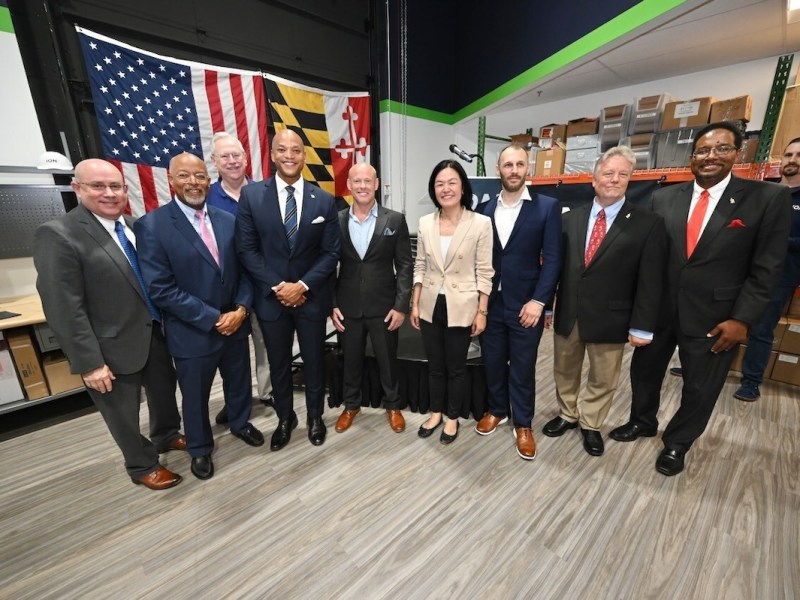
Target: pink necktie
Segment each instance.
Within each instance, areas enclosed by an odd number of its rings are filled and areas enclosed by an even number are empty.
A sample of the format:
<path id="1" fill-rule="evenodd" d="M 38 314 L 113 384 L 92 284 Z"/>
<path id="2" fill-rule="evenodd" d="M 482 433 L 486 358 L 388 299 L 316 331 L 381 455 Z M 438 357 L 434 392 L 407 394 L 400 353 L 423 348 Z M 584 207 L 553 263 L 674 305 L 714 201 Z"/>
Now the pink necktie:
<path id="1" fill-rule="evenodd" d="M 219 255 L 217 246 L 206 223 L 205 215 L 205 211 L 201 209 L 196 211 L 196 217 L 199 221 L 199 225 L 201 238 L 217 264 L 219 266 Z"/>
<path id="2" fill-rule="evenodd" d="M 588 266 L 596 253 L 603 240 L 606 233 L 606 220 L 604 211 L 602 208 L 597 215 L 596 219 L 591 232 L 589 242 L 585 254 L 585 260 L 584 265 Z"/>
<path id="3" fill-rule="evenodd" d="M 687 258 L 691 257 L 699 239 L 703 222 L 705 217 L 709 202 L 710 195 L 707 190 L 703 190 L 700 195 L 699 199 L 687 223 Z"/>

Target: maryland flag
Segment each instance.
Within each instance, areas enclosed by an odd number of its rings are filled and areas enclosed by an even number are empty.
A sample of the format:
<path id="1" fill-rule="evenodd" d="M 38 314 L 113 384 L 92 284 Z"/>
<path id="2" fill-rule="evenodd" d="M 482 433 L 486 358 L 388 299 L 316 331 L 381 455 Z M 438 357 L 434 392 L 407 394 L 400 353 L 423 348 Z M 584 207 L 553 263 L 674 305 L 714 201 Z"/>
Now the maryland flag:
<path id="1" fill-rule="evenodd" d="M 370 162 L 370 105 L 368 92 L 330 92 L 297 84 L 265 73 L 265 79 L 270 118 L 276 131 L 290 128 L 299 134 L 303 141 L 306 151 L 306 163 L 303 176 L 328 192 L 352 204 L 352 198 L 347 187 L 347 175 L 351 166 L 357 162 Z"/>

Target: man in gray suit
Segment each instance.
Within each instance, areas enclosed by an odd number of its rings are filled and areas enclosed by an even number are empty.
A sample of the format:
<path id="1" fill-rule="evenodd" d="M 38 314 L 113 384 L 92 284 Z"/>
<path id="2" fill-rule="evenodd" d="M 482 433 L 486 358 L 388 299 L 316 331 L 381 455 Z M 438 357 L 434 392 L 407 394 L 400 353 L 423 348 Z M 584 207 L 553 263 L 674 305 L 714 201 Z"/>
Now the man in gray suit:
<path id="1" fill-rule="evenodd" d="M 178 484 L 183 478 L 160 465 L 158 453 L 173 450 L 186 450 L 186 439 L 179 431 L 180 419 L 175 399 L 176 377 L 160 325 L 160 316 L 145 293 L 137 258 L 131 218 L 123 215 L 128 201 L 120 170 L 104 160 L 88 159 L 77 165 L 72 186 L 81 204 L 62 218 L 44 224 L 37 229 L 34 242 L 34 261 L 38 274 L 37 285 L 47 320 L 67 358 L 72 372 L 81 374 L 90 396 L 123 454 L 127 472 L 133 482 L 155 490 L 165 489 Z M 150 440 L 140 434 L 139 413 L 142 385 L 146 389 L 150 418 Z"/>
<path id="2" fill-rule="evenodd" d="M 398 388 L 397 345 L 399 328 L 404 321 L 409 306 L 413 269 L 408 228 L 403 214 L 378 206 L 375 195 L 380 184 L 375 169 L 367 163 L 357 163 L 349 170 L 348 187 L 353 195 L 353 206 L 338 213 L 342 234 L 342 248 L 331 319 L 340 336 L 344 357 L 343 382 L 343 398 L 345 407 L 336 424 L 336 432 L 346 431 L 360 411 L 365 343 L 368 334 L 378 364 L 387 417 L 392 430 L 399 433 L 405 429 Z"/>

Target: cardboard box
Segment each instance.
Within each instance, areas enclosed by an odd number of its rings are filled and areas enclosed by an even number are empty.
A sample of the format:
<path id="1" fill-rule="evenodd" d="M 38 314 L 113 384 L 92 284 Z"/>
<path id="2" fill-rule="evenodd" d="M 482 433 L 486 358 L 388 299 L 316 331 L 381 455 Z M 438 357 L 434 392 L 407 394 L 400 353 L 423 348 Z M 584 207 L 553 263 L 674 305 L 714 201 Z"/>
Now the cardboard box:
<path id="1" fill-rule="evenodd" d="M 790 301 L 788 309 L 786 313 L 787 317 L 791 317 L 800 318 L 800 287 L 795 292 L 793 296 Z"/>
<path id="2" fill-rule="evenodd" d="M 547 138 L 551 140 L 551 147 L 553 142 L 565 142 L 567 135 L 567 124 L 550 124 L 541 127 L 539 133 L 540 142 L 542 138 Z"/>
<path id="3" fill-rule="evenodd" d="M 746 95 L 730 99 L 718 101 L 712 104 L 709 120 L 709 122 L 714 123 L 725 121 L 731 121 L 740 120 L 749 122 L 751 118 L 752 102 L 750 95 Z"/>
<path id="4" fill-rule="evenodd" d="M 531 134 L 524 133 L 522 134 L 514 134 L 510 136 L 512 141 L 512 142 L 520 144 L 524 146 L 528 146 L 534 144 L 538 144 L 539 139 Z"/>
<path id="5" fill-rule="evenodd" d="M 661 123 L 661 130 L 667 130 L 695 126 L 702 126 L 708 124 L 712 104 L 716 101 L 714 97 L 702 97 L 686 101 L 670 102 L 666 104 Z"/>
<path id="6" fill-rule="evenodd" d="M 582 135 L 592 135 L 598 133 L 599 119 L 585 117 L 583 118 L 576 119 L 568 121 L 567 130 L 567 138 Z"/>
<path id="7" fill-rule="evenodd" d="M 6 336 L 16 369 L 29 400 L 34 400 L 46 397 L 49 393 L 37 349 L 28 327 L 6 330 Z"/>
<path id="8" fill-rule="evenodd" d="M 43 367 L 51 395 L 52 395 L 85 387 L 83 381 L 79 374 L 74 374 L 70 372 L 70 366 L 66 358 L 62 352 L 56 351 L 43 356 Z"/>
<path id="9" fill-rule="evenodd" d="M 629 135 L 653 132 L 657 130 L 660 125 L 663 113 L 664 105 L 672 100 L 671 94 L 659 94 L 638 98 L 634 103 L 634 109 L 629 122 Z"/>
<path id="10" fill-rule="evenodd" d="M 789 317 L 786 320 L 786 326 L 782 336 L 779 348 L 780 352 L 800 355 L 800 319 Z"/>
<path id="11" fill-rule="evenodd" d="M 773 332 L 773 350 L 779 350 L 781 342 L 787 328 L 788 324 L 788 319 L 784 317 L 781 317 Z"/>
<path id="12" fill-rule="evenodd" d="M 563 173 L 566 154 L 565 150 L 558 146 L 547 150 L 543 150 L 538 153 L 536 161 L 536 176 L 538 177 L 559 175 Z"/>
<path id="13" fill-rule="evenodd" d="M 777 355 L 771 372 L 767 371 L 770 375 L 770 379 L 796 385 L 800 385 L 800 357 L 790 354 L 779 352 Z"/>
<path id="14" fill-rule="evenodd" d="M 770 155 L 772 160 L 780 160 L 784 151 L 790 140 L 798 136 L 798 132 L 800 132 L 800 85 L 795 85 L 786 88 L 782 108 L 773 139 Z"/>
<path id="15" fill-rule="evenodd" d="M 2 331 L 0 331 L 0 405 L 19 401 L 24 399 L 24 394 L 17 377 L 12 358 Z"/>

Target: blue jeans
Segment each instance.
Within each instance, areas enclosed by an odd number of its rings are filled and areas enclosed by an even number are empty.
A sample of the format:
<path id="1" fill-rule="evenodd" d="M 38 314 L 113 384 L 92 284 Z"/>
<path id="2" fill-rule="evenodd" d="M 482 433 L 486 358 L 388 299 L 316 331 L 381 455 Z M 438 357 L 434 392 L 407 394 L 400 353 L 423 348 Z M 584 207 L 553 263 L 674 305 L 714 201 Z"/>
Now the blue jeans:
<path id="1" fill-rule="evenodd" d="M 756 387 L 763 382 L 764 375 L 770 356 L 774 339 L 773 332 L 780 318 L 782 310 L 788 299 L 792 297 L 795 286 L 783 286 L 778 288 L 759 322 L 750 328 L 747 347 L 743 362 L 742 373 L 743 371 L 742 386 L 749 387 Z"/>

